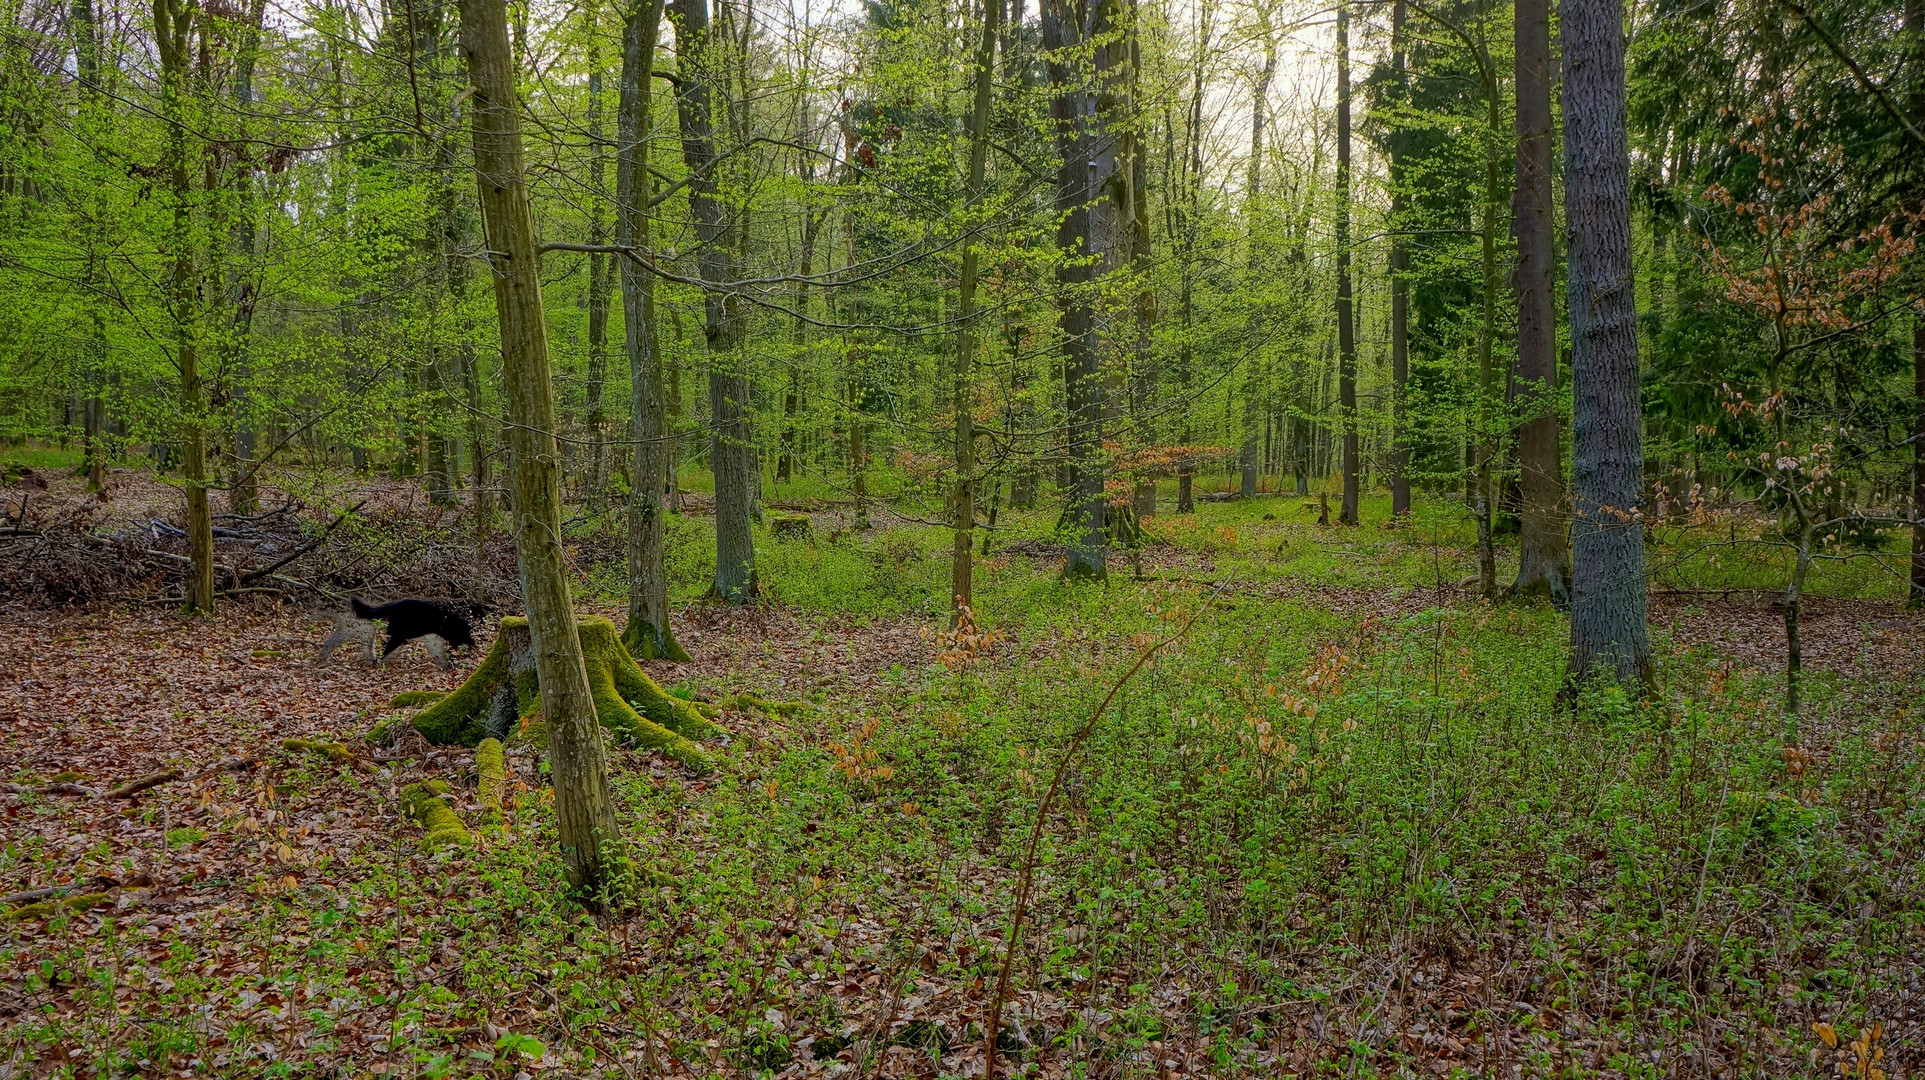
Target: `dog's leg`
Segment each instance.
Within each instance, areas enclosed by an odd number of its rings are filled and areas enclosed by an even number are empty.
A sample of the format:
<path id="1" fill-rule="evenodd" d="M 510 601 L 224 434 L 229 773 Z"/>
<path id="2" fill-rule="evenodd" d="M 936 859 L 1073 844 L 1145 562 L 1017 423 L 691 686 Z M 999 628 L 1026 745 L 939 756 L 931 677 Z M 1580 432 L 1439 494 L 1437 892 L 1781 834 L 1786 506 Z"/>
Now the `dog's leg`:
<path id="1" fill-rule="evenodd" d="M 391 630 L 386 645 L 382 651 L 378 662 L 383 663 L 394 652 L 404 645 L 408 639 L 399 636 Z"/>
<path id="2" fill-rule="evenodd" d="M 353 628 L 347 620 L 337 618 L 334 632 L 325 642 L 313 662 L 315 666 L 324 666 L 330 663 L 333 654 L 339 646 L 355 636 Z"/>

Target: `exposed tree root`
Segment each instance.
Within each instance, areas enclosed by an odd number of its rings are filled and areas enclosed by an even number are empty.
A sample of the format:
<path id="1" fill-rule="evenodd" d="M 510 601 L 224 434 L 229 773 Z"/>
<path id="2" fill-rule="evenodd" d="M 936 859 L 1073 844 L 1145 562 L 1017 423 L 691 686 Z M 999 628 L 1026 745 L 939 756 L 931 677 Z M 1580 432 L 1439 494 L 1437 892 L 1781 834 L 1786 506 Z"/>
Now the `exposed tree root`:
<path id="1" fill-rule="evenodd" d="M 443 781 L 432 780 L 409 785 L 401 793 L 403 810 L 408 818 L 423 826 L 425 833 L 419 843 L 423 850 L 434 850 L 450 846 L 473 847 L 473 837 L 445 798 L 449 786 Z"/>
<path id="2" fill-rule="evenodd" d="M 666 693 L 636 665 L 610 621 L 591 617 L 578 623 L 591 692 L 602 727 L 628 744 L 658 750 L 694 769 L 706 771 L 713 766 L 708 756 L 692 740 L 724 733 L 690 704 Z M 412 724 L 430 744 L 475 746 L 485 739 L 543 741 L 532 641 L 525 618 L 506 618 L 490 652 L 462 686 L 413 717 Z M 380 722 L 368 737 L 383 744 L 392 738 L 394 718 Z"/>

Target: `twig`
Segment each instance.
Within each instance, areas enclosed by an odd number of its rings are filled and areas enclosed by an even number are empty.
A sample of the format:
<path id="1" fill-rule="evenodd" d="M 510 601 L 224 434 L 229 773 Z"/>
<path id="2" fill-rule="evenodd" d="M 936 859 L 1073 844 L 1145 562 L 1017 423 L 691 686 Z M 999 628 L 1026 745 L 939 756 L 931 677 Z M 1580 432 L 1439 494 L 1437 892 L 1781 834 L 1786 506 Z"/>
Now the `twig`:
<path id="1" fill-rule="evenodd" d="M 353 507 L 340 513 L 317 535 L 311 540 L 280 560 L 261 570 L 247 572 L 240 577 L 240 584 L 247 585 L 264 578 L 273 577 L 277 571 L 314 550 L 351 514 L 357 512 L 365 506 L 369 500 L 365 499 Z"/>
<path id="2" fill-rule="evenodd" d="M 1040 838 L 1055 796 L 1068 767 L 1122 687 L 1160 650 L 1185 636 L 1203 612 L 1212 608 L 1217 598 L 1231 583 L 1227 580 L 1214 589 L 1208 602 L 1200 605 L 1174 633 L 1148 647 L 1116 681 L 1091 715 L 1075 733 L 1052 775 L 1050 783 L 1040 804 L 1027 842 L 1019 879 L 1019 886 L 1009 934 L 1006 939 L 994 997 L 985 1024 L 985 1080 L 994 1080 L 1000 1015 L 1007 999 L 1014 955 L 1028 908 Z"/>

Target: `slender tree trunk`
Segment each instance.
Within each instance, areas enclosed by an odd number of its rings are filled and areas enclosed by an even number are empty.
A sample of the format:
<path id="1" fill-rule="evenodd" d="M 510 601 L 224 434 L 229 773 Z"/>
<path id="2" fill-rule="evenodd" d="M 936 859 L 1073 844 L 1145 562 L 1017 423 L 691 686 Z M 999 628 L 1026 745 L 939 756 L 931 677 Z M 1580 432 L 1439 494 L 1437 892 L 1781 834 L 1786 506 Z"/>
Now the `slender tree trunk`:
<path id="1" fill-rule="evenodd" d="M 630 373 L 633 452 L 633 482 L 628 508 L 627 564 L 629 598 L 623 642 L 637 658 L 689 659 L 671 633 L 667 575 L 664 563 L 669 431 L 655 307 L 654 280 L 634 259 L 623 259 L 621 273 L 626 354 Z M 649 165 L 653 112 L 653 69 L 662 12 L 662 0 L 638 0 L 624 23 L 618 126 L 616 245 L 633 250 L 649 247 Z"/>
<path id="2" fill-rule="evenodd" d="M 1925 315 L 1914 309 L 1913 348 L 1915 395 L 1915 415 L 1913 436 L 1912 547 L 1910 570 L 1910 603 L 1915 606 L 1925 606 Z M 1905 0 L 1904 27 L 1911 39 L 1911 61 L 1909 105 L 1914 124 L 1925 124 L 1925 0 Z"/>
<path id="3" fill-rule="evenodd" d="M 605 502 L 607 482 L 606 418 L 604 402 L 607 362 L 607 331 L 615 278 L 608 254 L 588 254 L 589 278 L 587 296 L 588 369 L 585 388 L 589 465 L 585 503 L 592 514 L 600 514 Z M 590 46 L 586 123 L 588 136 L 594 148 L 590 160 L 587 206 L 590 245 L 605 245 L 607 228 L 602 196 L 606 183 L 606 154 L 603 149 L 605 130 L 603 111 L 604 82 L 599 45 L 599 4 L 591 1 L 583 12 Z"/>
<path id="4" fill-rule="evenodd" d="M 213 537 L 208 491 L 205 432 L 207 399 L 200 369 L 201 287 L 195 240 L 194 152 L 188 131 L 200 128 L 186 113 L 194 25 L 200 16 L 194 0 L 154 0 L 155 40 L 161 63 L 162 99 L 172 216 L 168 242 L 171 258 L 168 301 L 179 386 L 181 469 L 187 508 L 189 567 L 184 587 L 185 609 L 190 613 L 210 613 L 214 603 Z"/>
<path id="5" fill-rule="evenodd" d="M 1516 371 L 1522 418 L 1517 434 L 1521 478 L 1520 567 L 1514 591 L 1521 596 L 1547 598 L 1562 608 L 1570 602 L 1570 569 L 1559 432 L 1553 268 L 1554 254 L 1552 183 L 1551 52 L 1549 26 L 1549 0 L 1516 0 L 1514 12 L 1516 109 L 1516 185 L 1513 202 L 1514 231 L 1518 246 L 1516 280 L 1518 315 Z"/>
<path id="6" fill-rule="evenodd" d="M 1475 494 L 1473 505 L 1477 526 L 1480 594 L 1493 600 L 1497 595 L 1495 539 L 1496 460 L 1497 456 L 1495 413 L 1498 404 L 1494 353 L 1498 283 L 1496 232 L 1500 201 L 1502 176 L 1498 150 L 1502 136 L 1502 104 L 1495 69 L 1487 48 L 1480 48 L 1487 112 L 1485 159 L 1485 189 L 1481 210 L 1482 300 L 1478 344 L 1479 397 L 1476 412 L 1478 430 L 1475 445 Z M 1488 3 L 1480 3 L 1480 10 L 1488 14 Z"/>
<path id="7" fill-rule="evenodd" d="M 1344 525 L 1359 524 L 1359 478 L 1360 462 L 1354 317 L 1352 299 L 1350 237 L 1351 93 L 1349 75 L 1348 0 L 1340 0 L 1337 11 L 1337 99 L 1338 208 L 1336 217 L 1337 277 L 1336 317 L 1338 325 L 1340 421 L 1342 426 L 1342 472 L 1343 494 L 1339 520 Z"/>
<path id="8" fill-rule="evenodd" d="M 462 45 L 473 90 L 471 107 L 476 169 L 499 323 L 515 477 L 514 536 L 549 745 L 563 865 L 570 886 L 590 903 L 599 903 L 617 884 L 620 839 L 607 777 L 601 731 L 588 682 L 561 542 L 560 474 L 555 431 L 556 413 L 545 329 L 534 223 L 525 180 L 517 98 L 503 0 L 461 0 Z"/>
<path id="9" fill-rule="evenodd" d="M 88 204 L 87 254 L 82 283 L 88 294 L 89 334 L 86 345 L 88 356 L 83 375 L 87 396 L 83 406 L 83 467 L 88 492 L 104 492 L 107 456 L 105 403 L 102 392 L 108 353 L 102 301 L 95 296 L 101 282 L 107 237 L 106 226 L 109 212 L 104 190 L 96 190 Z M 92 0 L 72 0 L 70 7 L 70 32 L 74 39 L 75 67 L 82 101 L 81 118 L 91 136 L 96 137 L 111 120 L 108 100 L 100 84 L 100 34 Z"/>
<path id="10" fill-rule="evenodd" d="M 1246 278 L 1249 289 L 1257 289 L 1264 271 L 1260 237 L 1260 220 L 1263 215 L 1261 184 L 1268 97 L 1276 66 L 1276 47 L 1267 12 L 1259 12 L 1260 36 L 1264 53 L 1263 64 L 1253 88 L 1249 160 L 1247 164 L 1245 215 L 1248 221 Z M 1248 499 L 1257 496 L 1260 467 L 1259 439 L 1263 410 L 1263 366 L 1254 354 L 1245 360 L 1242 436 L 1239 459 L 1241 497 Z M 1247 320 L 1248 340 L 1257 341 L 1261 331 L 1254 309 Z"/>
<path id="11" fill-rule="evenodd" d="M 953 373 L 954 457 L 957 478 L 951 501 L 953 538 L 951 588 L 954 618 L 960 620 L 962 610 L 972 604 L 976 467 L 973 420 L 974 388 L 972 369 L 977 341 L 976 301 L 981 243 L 975 234 L 985 185 L 995 58 L 1002 13 L 1002 0 L 985 0 L 980 40 L 975 57 L 974 94 L 969 126 L 971 137 L 965 192 L 965 227 L 973 230 L 964 248 L 959 289 L 957 349 Z"/>
<path id="12" fill-rule="evenodd" d="M 1641 406 L 1629 216 L 1623 12 L 1621 0 L 1560 0 L 1564 81 L 1563 99 L 1570 335 L 1572 354 L 1575 504 L 1573 526 L 1572 674 L 1581 678 L 1598 671 L 1624 682 L 1647 682 L 1651 674 L 1642 526 L 1638 513 L 1642 458 Z"/>
<path id="13" fill-rule="evenodd" d="M 758 593 L 752 533 L 757 465 L 750 427 L 749 381 L 742 349 L 746 327 L 738 293 L 722 285 L 739 277 L 737 260 L 738 224 L 725 220 L 725 207 L 718 196 L 713 99 L 718 87 L 708 0 L 677 0 L 668 8 L 677 26 L 677 46 L 682 84 L 678 104 L 684 161 L 692 176 L 687 185 L 700 253 L 697 260 L 701 277 L 710 284 L 704 294 L 705 331 L 710 359 L 709 394 L 713 432 L 710 455 L 716 494 L 716 563 L 712 595 L 730 602 L 746 603 Z"/>
<path id="14" fill-rule="evenodd" d="M 1408 183 L 1403 134 L 1392 133 L 1389 166 L 1392 193 L 1391 216 L 1392 241 L 1389 252 L 1392 389 L 1392 420 L 1390 466 L 1393 516 L 1403 517 L 1410 513 L 1411 499 L 1408 471 L 1410 463 L 1406 417 L 1409 348 L 1408 339 L 1408 246 L 1404 238 L 1409 200 L 1404 186 Z M 1392 62 L 1396 91 L 1402 100 L 1408 99 L 1407 0 L 1395 0 L 1392 10 Z"/>

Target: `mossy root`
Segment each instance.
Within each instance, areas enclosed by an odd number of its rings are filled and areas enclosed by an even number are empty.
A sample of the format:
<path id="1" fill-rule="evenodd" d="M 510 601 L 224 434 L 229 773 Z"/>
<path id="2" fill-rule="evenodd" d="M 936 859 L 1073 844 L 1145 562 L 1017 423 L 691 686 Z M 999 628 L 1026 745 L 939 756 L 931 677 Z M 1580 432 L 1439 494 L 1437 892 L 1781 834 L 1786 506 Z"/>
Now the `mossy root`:
<path id="1" fill-rule="evenodd" d="M 692 740 L 722 735 L 724 731 L 689 704 L 666 693 L 637 666 L 610 620 L 588 617 L 577 623 L 590 685 L 600 724 L 627 744 L 656 749 L 694 769 L 705 771 L 713 766 L 709 758 Z M 430 744 L 476 746 L 485 738 L 506 739 L 525 730 L 539 731 L 539 725 L 520 725 L 516 721 L 539 711 L 532 641 L 525 618 L 505 618 L 492 649 L 463 686 L 413 717 L 412 723 Z M 384 736 L 392 729 L 384 722 L 369 737 Z"/>
<path id="2" fill-rule="evenodd" d="M 402 805 L 407 817 L 422 826 L 425 831 L 418 845 L 424 850 L 436 850 L 450 846 L 473 847 L 473 836 L 461 821 L 445 798 L 448 788 L 443 781 L 427 781 L 409 785 L 402 791 Z"/>
<path id="3" fill-rule="evenodd" d="M 27 904 L 7 912 L 3 917 L 7 920 L 20 920 L 52 917 L 63 911 L 78 911 L 106 905 L 111 902 L 111 896 L 103 891 L 69 896 Z"/>
<path id="4" fill-rule="evenodd" d="M 299 738 L 284 739 L 282 745 L 284 749 L 299 753 L 319 753 L 337 763 L 348 764 L 354 762 L 354 754 L 344 743 L 330 741 Z"/>
<path id="5" fill-rule="evenodd" d="M 486 738 L 476 747 L 475 760 L 478 780 L 477 785 L 479 801 L 485 812 L 498 815 L 502 808 L 506 789 L 505 753 L 501 743 L 493 738 Z"/>

